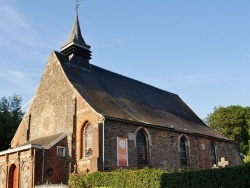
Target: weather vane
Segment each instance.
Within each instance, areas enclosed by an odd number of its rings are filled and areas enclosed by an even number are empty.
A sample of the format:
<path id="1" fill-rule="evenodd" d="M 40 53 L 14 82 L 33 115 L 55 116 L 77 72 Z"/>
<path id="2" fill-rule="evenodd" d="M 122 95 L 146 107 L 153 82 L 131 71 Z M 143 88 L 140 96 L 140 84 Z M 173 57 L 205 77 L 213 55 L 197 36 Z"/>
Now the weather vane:
<path id="1" fill-rule="evenodd" d="M 81 0 L 76 0 L 76 5 L 75 9 L 76 11 L 76 15 L 78 15 L 78 9 L 80 5 L 79 1 Z"/>

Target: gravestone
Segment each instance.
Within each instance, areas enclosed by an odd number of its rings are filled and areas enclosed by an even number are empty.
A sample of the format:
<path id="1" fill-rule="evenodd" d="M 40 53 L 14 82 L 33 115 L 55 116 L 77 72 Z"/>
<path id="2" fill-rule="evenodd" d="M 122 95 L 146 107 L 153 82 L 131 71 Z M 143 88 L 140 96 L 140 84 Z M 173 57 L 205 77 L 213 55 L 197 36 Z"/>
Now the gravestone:
<path id="1" fill-rule="evenodd" d="M 218 166 L 223 168 L 229 165 L 229 162 L 225 160 L 225 157 L 221 157 L 221 161 L 219 163 L 218 161 Z"/>

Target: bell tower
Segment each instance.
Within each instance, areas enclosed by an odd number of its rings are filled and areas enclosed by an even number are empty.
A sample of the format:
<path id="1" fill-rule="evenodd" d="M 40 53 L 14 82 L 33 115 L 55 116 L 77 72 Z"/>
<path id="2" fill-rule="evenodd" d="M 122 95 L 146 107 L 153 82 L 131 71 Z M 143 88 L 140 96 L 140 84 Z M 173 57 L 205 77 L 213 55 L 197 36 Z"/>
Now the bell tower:
<path id="1" fill-rule="evenodd" d="M 78 15 L 78 9 L 79 5 L 77 2 L 76 9 L 76 15 L 72 29 L 69 37 L 66 43 L 66 44 L 61 47 L 61 52 L 69 57 L 69 63 L 73 64 L 82 68 L 89 70 L 91 70 L 91 64 L 90 66 L 89 61 L 91 58 L 91 52 L 90 50 L 91 46 L 87 45 L 84 40 L 82 36 L 79 22 Z"/>

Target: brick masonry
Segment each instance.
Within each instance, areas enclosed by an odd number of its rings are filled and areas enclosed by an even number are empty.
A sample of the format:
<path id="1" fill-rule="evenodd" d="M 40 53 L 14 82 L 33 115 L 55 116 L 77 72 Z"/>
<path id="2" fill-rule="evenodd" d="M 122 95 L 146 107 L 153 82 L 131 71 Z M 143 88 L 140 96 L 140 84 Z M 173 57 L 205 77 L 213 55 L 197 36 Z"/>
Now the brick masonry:
<path id="1" fill-rule="evenodd" d="M 39 185 L 43 183 L 54 184 L 60 183 L 67 184 L 68 176 L 69 176 L 68 172 L 69 164 L 67 157 L 58 156 L 57 153 L 57 146 L 64 147 L 67 145 L 67 139 L 65 138 L 59 142 L 50 149 L 46 150 L 36 150 L 35 159 L 35 168 L 36 166 L 35 175 L 35 185 Z M 68 156 L 68 152 L 66 149 L 66 156 Z M 43 159 L 44 161 L 44 167 L 42 167 Z M 50 175 L 49 171 L 50 172 L 52 173 Z M 44 156 L 43 154 L 44 151 Z"/>

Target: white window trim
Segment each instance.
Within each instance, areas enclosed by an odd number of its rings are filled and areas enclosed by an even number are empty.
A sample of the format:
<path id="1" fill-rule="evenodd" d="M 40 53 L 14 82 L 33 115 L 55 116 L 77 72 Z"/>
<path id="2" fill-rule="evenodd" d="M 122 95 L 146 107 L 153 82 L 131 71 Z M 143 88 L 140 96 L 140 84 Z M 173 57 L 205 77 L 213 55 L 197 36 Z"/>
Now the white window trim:
<path id="1" fill-rule="evenodd" d="M 58 146 L 57 147 L 57 156 L 60 157 L 66 157 L 66 147 Z M 62 153 L 58 152 L 61 150 L 62 150 Z"/>

